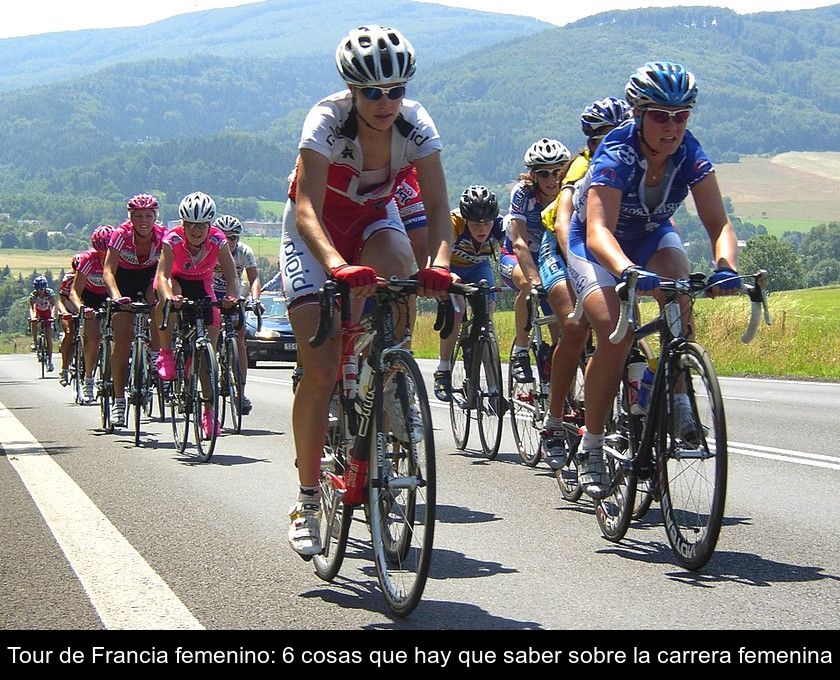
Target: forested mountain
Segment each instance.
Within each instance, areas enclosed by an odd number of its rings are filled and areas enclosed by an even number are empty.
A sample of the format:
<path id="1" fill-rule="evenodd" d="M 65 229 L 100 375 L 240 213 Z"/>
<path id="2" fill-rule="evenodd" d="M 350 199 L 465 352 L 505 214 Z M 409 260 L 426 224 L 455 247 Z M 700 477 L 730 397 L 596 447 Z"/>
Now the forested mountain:
<path id="1" fill-rule="evenodd" d="M 68 79 L 119 63 L 146 61 L 155 58 L 177 58 L 199 56 L 294 58 L 298 68 L 305 66 L 310 57 L 331 54 L 338 40 L 351 27 L 371 22 L 398 27 L 409 36 L 427 64 L 453 58 L 470 50 L 529 35 L 551 26 L 528 17 L 495 14 L 402 0 L 267 0 L 259 3 L 185 14 L 140 27 L 75 31 L 0 40 L 0 61 L 4 66 L 0 76 L 0 91 L 9 90 Z M 137 3 L 137 22 L 143 22 L 143 4 Z"/>
<path id="2" fill-rule="evenodd" d="M 703 7 L 637 10 L 602 14 L 574 23 L 491 45 L 507 18 L 432 5 L 404 2 L 353 2 L 340 3 L 266 2 L 249 8 L 264 12 L 262 22 L 239 7 L 179 17 L 142 29 L 170 39 L 172 49 L 149 51 L 154 59 L 112 66 L 69 81 L 5 93 L 0 100 L 0 212 L 15 212 L 14 206 L 29 206 L 26 217 L 47 216 L 33 213 L 36 194 L 47 207 L 92 197 L 117 203 L 137 190 L 157 190 L 171 197 L 200 187 L 220 196 L 282 199 L 305 111 L 320 97 L 341 87 L 332 58 L 336 37 L 363 16 L 400 26 L 417 46 L 420 67 L 408 95 L 423 102 L 435 119 L 444 139 L 444 160 L 451 200 L 467 183 L 484 182 L 502 191 L 521 169 L 522 153 L 535 138 L 552 135 L 575 149 L 583 142 L 577 119 L 584 105 L 607 94 L 620 95 L 631 71 L 649 59 L 683 61 L 698 77 L 701 100 L 689 126 L 715 160 L 735 160 L 739 154 L 807 150 L 840 150 L 840 87 L 833 76 L 840 59 L 840 7 L 740 16 L 728 10 Z M 305 44 L 296 57 L 285 56 L 267 36 L 268 17 L 290 16 L 295 6 L 307 16 L 283 24 L 283 35 Z M 214 35 L 229 56 L 212 56 L 208 48 L 181 58 L 180 34 L 188 24 L 198 35 Z M 106 31 L 104 45 L 137 47 L 120 28 L 118 42 Z M 62 59 L 43 52 L 44 69 L 57 68 Z M 78 34 L 58 34 L 57 38 L 79 40 Z M 318 8 L 317 31 L 313 26 L 313 7 Z M 62 196 L 61 200 L 44 201 L 45 195 Z"/>

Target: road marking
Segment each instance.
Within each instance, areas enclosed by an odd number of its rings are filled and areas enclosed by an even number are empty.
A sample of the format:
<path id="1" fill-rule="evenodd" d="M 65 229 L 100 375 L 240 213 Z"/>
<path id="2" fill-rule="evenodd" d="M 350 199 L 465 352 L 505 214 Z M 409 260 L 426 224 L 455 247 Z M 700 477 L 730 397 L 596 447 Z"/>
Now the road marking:
<path id="1" fill-rule="evenodd" d="M 755 457 L 829 469 L 840 470 L 840 461 L 838 457 L 757 445 L 728 441 L 730 452 Z"/>
<path id="2" fill-rule="evenodd" d="M 9 461 L 19 475 L 107 629 L 187 629 L 200 630 L 204 628 L 163 580 L 56 462 L 46 452 L 24 425 L 0 402 L 0 443 Z"/>

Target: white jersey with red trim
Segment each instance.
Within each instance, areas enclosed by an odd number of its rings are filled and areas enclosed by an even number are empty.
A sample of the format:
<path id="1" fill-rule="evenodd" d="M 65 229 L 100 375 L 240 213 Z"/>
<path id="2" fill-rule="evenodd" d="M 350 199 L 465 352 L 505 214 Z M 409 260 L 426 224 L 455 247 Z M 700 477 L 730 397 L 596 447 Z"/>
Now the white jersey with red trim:
<path id="1" fill-rule="evenodd" d="M 378 186 L 369 187 L 362 193 L 359 180 L 363 165 L 362 151 L 357 136 L 357 122 L 352 113 L 352 97 L 349 89 L 324 98 L 311 109 L 305 118 L 299 149 L 309 149 L 317 152 L 330 160 L 324 211 L 329 213 L 332 206 L 342 213 L 354 206 L 372 210 L 381 209 L 393 196 L 395 190 L 411 172 L 411 163 L 441 150 L 442 146 L 439 134 L 433 121 L 425 109 L 417 102 L 406 99 L 402 101 L 399 114 L 392 128 L 390 170 L 388 179 Z M 293 200 L 296 194 L 296 171 L 292 177 L 289 198 Z"/>

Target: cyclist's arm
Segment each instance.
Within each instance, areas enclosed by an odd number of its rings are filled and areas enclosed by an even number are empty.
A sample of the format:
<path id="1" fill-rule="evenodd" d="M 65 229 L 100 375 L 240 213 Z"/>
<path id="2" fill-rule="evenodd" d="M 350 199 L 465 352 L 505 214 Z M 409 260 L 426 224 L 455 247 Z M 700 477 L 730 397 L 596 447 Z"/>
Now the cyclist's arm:
<path id="1" fill-rule="evenodd" d="M 84 305 L 82 301 L 81 296 L 84 289 L 87 278 L 81 271 L 77 271 L 70 294 L 70 299 L 80 311 Z"/>
<path id="2" fill-rule="evenodd" d="M 622 194 L 620 189 L 600 185 L 589 188 L 587 196 L 587 222 L 586 243 L 587 247 L 595 256 L 600 264 L 616 276 L 620 276 L 626 268 L 634 265 L 621 248 L 614 235 L 618 220 Z"/>
<path id="3" fill-rule="evenodd" d="M 313 256 L 329 273 L 333 268 L 347 263 L 335 248 L 321 220 L 326 192 L 329 163 L 329 159 L 317 152 L 310 149 L 301 149 L 297 173 L 297 190 L 295 198 L 295 205 L 298 231 Z"/>
<path id="4" fill-rule="evenodd" d="M 103 277 L 110 297 L 114 300 L 121 298 L 122 296 L 116 281 L 115 273 L 119 263 L 119 252 L 113 248 L 109 248 L 107 252 L 103 267 Z"/>
<path id="5" fill-rule="evenodd" d="M 161 299 L 165 301 L 171 299 L 173 295 L 170 279 L 173 261 L 173 256 L 172 249 L 169 243 L 163 242 L 156 272 L 156 282 L 155 289 Z"/>
<path id="6" fill-rule="evenodd" d="M 716 178 L 714 173 L 712 172 L 691 188 L 692 195 L 696 205 L 699 217 L 709 236 L 712 246 L 715 264 L 718 269 L 723 267 L 735 270 L 737 262 L 737 239 L 733 228 L 726 213 Z"/>
<path id="7" fill-rule="evenodd" d="M 526 223 L 522 220 L 515 218 L 511 220 L 511 239 L 516 257 L 523 274 L 532 285 L 540 285 L 540 280 L 539 273 L 528 245 L 528 233 Z"/>
<path id="8" fill-rule="evenodd" d="M 64 299 L 66 296 L 59 295 L 57 301 L 56 305 L 59 312 L 62 316 L 68 314 L 72 314 Z"/>
<path id="9" fill-rule="evenodd" d="M 447 198 L 446 184 L 439 151 L 435 151 L 427 156 L 414 161 L 425 209 L 427 222 L 427 236 L 428 252 L 431 257 L 431 265 L 449 268 L 451 259 L 453 230 Z"/>
<path id="10" fill-rule="evenodd" d="M 246 267 L 246 275 L 248 279 L 250 295 L 253 302 L 258 302 L 260 297 L 261 287 L 261 283 L 258 269 L 256 266 Z"/>
<path id="11" fill-rule="evenodd" d="M 570 223 L 573 210 L 573 205 L 574 187 L 568 187 L 561 190 L 560 194 L 557 200 L 557 208 L 554 229 L 558 244 L 565 260 L 568 261 L 567 249 Z"/>
<path id="12" fill-rule="evenodd" d="M 218 261 L 221 266 L 223 275 L 225 279 L 227 296 L 238 299 L 240 291 L 240 281 L 236 271 L 236 266 L 234 262 L 233 257 L 229 248 L 224 246 L 219 249 L 218 256 Z"/>

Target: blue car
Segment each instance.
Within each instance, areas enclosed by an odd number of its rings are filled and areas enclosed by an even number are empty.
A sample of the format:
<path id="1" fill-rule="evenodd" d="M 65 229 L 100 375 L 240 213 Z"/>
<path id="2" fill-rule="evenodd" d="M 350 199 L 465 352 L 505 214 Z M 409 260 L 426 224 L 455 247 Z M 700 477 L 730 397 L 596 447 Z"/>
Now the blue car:
<path id="1" fill-rule="evenodd" d="M 297 362 L 297 345 L 288 316 L 288 312 L 285 298 L 279 294 L 262 292 L 261 301 L 265 309 L 262 316 L 262 330 L 257 330 L 257 316 L 252 312 L 248 312 L 246 316 L 246 343 L 248 359 L 248 365 L 251 369 L 256 366 L 258 361 L 282 361 Z"/>

